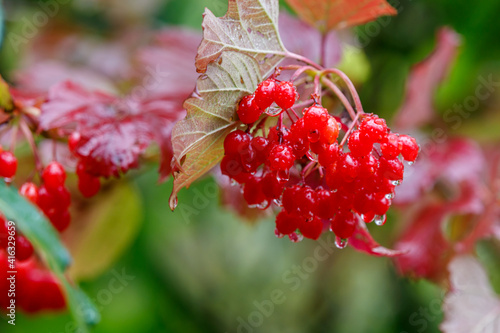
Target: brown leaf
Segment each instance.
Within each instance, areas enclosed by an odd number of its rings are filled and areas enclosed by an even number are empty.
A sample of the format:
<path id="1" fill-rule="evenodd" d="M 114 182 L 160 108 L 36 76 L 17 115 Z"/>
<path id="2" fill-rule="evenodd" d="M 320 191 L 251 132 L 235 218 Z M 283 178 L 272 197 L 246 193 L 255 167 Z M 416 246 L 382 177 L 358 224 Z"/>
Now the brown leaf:
<path id="1" fill-rule="evenodd" d="M 408 79 L 406 91 L 406 96 L 404 104 L 395 117 L 395 124 L 400 128 L 415 128 L 425 124 L 434 117 L 433 97 L 436 90 L 441 81 L 446 77 L 457 54 L 460 43 L 460 39 L 457 33 L 448 28 L 444 28 L 439 31 L 437 38 L 437 44 L 434 52 L 421 62 L 414 66 Z"/>
<path id="2" fill-rule="evenodd" d="M 397 15 L 397 10 L 384 0 L 285 0 L 291 6 L 301 19 L 307 22 L 322 32 L 325 33 L 333 29 L 339 29 L 366 23 L 384 15 Z"/>
<path id="3" fill-rule="evenodd" d="M 260 72 L 262 76 L 266 77 L 284 57 L 286 51 L 280 39 L 278 28 L 279 2 L 275 0 L 229 0 L 228 11 L 224 17 L 218 18 L 207 8 L 205 12 L 202 26 L 204 33 L 196 58 L 196 67 L 198 72 L 203 73 L 207 70 L 208 64 L 219 58 L 224 51 L 236 51 L 250 56 L 257 60 L 260 66 Z"/>
<path id="4" fill-rule="evenodd" d="M 262 79 L 259 73 L 259 66 L 255 59 L 242 53 L 229 51 L 222 54 L 220 60 L 209 64 L 205 75 L 200 76 L 197 83 L 197 94 L 185 101 L 184 106 L 187 111 L 187 117 L 176 124 L 172 132 L 172 141 L 176 166 L 174 168 L 174 185 L 170 201 L 171 210 L 175 208 L 177 194 L 180 189 L 189 185 L 219 162 L 223 155 L 223 143 L 225 136 L 239 124 L 235 119 L 235 111 L 237 103 L 242 96 L 253 93 L 257 85 Z"/>

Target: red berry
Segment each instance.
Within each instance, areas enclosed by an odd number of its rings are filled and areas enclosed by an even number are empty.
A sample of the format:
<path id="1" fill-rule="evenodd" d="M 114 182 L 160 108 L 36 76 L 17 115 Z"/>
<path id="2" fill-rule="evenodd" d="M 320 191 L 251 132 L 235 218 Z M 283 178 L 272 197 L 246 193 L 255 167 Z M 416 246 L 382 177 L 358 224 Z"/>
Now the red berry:
<path id="1" fill-rule="evenodd" d="M 71 152 L 75 153 L 78 146 L 78 144 L 81 138 L 81 134 L 78 132 L 74 132 L 69 136 L 68 143 L 68 147 Z"/>
<path id="2" fill-rule="evenodd" d="M 372 179 L 378 170 L 379 166 L 379 162 L 372 154 L 368 154 L 370 155 L 360 157 L 357 159 L 359 163 L 359 171 L 358 175 L 360 178 L 367 179 Z"/>
<path id="3" fill-rule="evenodd" d="M 325 128 L 328 124 L 328 121 L 330 117 L 327 110 L 321 106 L 317 105 L 310 106 L 312 107 L 304 109 L 304 126 L 307 131 L 309 141 L 314 142 L 319 141 L 321 133 Z"/>
<path id="4" fill-rule="evenodd" d="M 255 206 L 264 204 L 268 201 L 262 189 L 263 183 L 262 185 L 261 179 L 255 178 L 257 177 L 252 177 L 245 183 L 243 195 L 245 199 L 249 206 Z"/>
<path id="5" fill-rule="evenodd" d="M 279 233 L 286 235 L 290 234 L 296 230 L 301 222 L 302 219 L 299 216 L 288 213 L 286 210 L 282 210 L 276 217 L 276 229 L 277 229 Z"/>
<path id="6" fill-rule="evenodd" d="M 256 155 L 256 161 L 257 159 L 259 165 L 264 163 L 266 160 L 270 149 L 269 140 L 263 137 L 257 136 L 259 137 L 256 137 L 252 138 L 250 146 L 254 151 Z"/>
<path id="7" fill-rule="evenodd" d="M 71 220 L 71 218 L 70 214 L 68 210 L 53 210 L 48 213 L 48 217 L 51 222 L 56 229 L 60 232 L 62 232 L 67 229 L 70 224 Z"/>
<path id="8" fill-rule="evenodd" d="M 269 173 L 264 176 L 262 180 L 263 184 L 262 188 L 264 193 L 268 199 L 276 199 L 280 198 L 283 192 L 284 188 L 284 184 L 281 183 L 274 174 L 270 173 Z"/>
<path id="9" fill-rule="evenodd" d="M 32 202 L 33 204 L 37 204 L 38 198 L 38 190 L 37 186 L 33 183 L 32 182 L 28 182 L 23 184 L 19 190 L 19 193 L 28 200 Z"/>
<path id="10" fill-rule="evenodd" d="M 419 149 L 419 147 L 416 141 L 413 137 L 406 135 L 402 135 L 399 137 L 399 141 L 401 145 L 401 153 L 403 157 L 406 161 L 413 162 L 414 162 L 418 155 Z"/>
<path id="11" fill-rule="evenodd" d="M 24 261 L 28 259 L 33 255 L 34 251 L 33 247 L 31 243 L 27 238 L 22 235 L 18 235 L 15 239 L 16 247 L 16 251 L 15 255 L 17 260 L 22 261 Z"/>
<path id="12" fill-rule="evenodd" d="M 336 143 L 329 146 L 324 150 L 318 154 L 318 160 L 321 165 L 326 167 L 336 162 L 339 158 L 339 148 L 337 144 Z"/>
<path id="13" fill-rule="evenodd" d="M 339 134 L 339 125 L 335 118 L 330 116 L 328 119 L 326 126 L 320 133 L 320 141 L 329 145 L 334 143 L 337 139 Z"/>
<path id="14" fill-rule="evenodd" d="M 317 201 L 316 192 L 308 186 L 303 186 L 305 187 L 300 188 L 296 195 L 296 203 L 298 206 L 298 210 L 302 216 L 308 217 L 315 214 L 317 210 Z"/>
<path id="15" fill-rule="evenodd" d="M 363 132 L 359 131 L 355 131 L 351 133 L 351 134 L 348 140 L 348 147 L 350 151 L 353 156 L 360 157 L 368 155 L 372 151 L 373 147 L 373 143 L 369 139 Z"/>
<path id="16" fill-rule="evenodd" d="M 224 141 L 224 147 L 225 155 L 237 154 L 241 154 L 243 151 L 247 150 L 250 143 L 251 138 L 248 134 L 241 130 L 236 130 L 229 133 L 226 137 Z"/>
<path id="17" fill-rule="evenodd" d="M 248 95 L 243 97 L 239 103 L 237 111 L 238 116 L 241 121 L 246 124 L 251 124 L 258 120 L 263 112 L 255 102 L 255 95 Z"/>
<path id="18" fill-rule="evenodd" d="M 48 191 L 52 197 L 52 200 L 54 204 L 54 207 L 61 210 L 66 209 L 70 206 L 71 202 L 71 196 L 68 190 L 63 186 L 60 186 L 56 188 L 47 188 Z M 45 186 L 47 185 L 43 185 L 41 186 Z"/>
<path id="19" fill-rule="evenodd" d="M 335 195 L 331 191 L 323 189 L 324 190 L 318 190 L 316 194 L 317 202 L 316 213 L 320 218 L 325 219 L 329 219 L 333 217 L 335 213 Z"/>
<path id="20" fill-rule="evenodd" d="M 287 138 L 289 146 L 291 146 L 295 156 L 300 157 L 304 156 L 307 152 L 309 150 L 309 146 L 308 133 L 304 126 L 303 118 L 301 118 L 292 125 L 289 134 Z"/>
<path id="21" fill-rule="evenodd" d="M 389 133 L 386 137 L 382 144 L 380 146 L 382 155 L 387 158 L 391 159 L 395 158 L 401 153 L 402 145 L 397 135 L 393 133 Z"/>
<path id="22" fill-rule="evenodd" d="M 255 102 L 259 107 L 260 109 L 265 110 L 274 102 L 276 81 L 271 78 L 269 78 L 259 84 L 255 92 Z"/>
<path id="23" fill-rule="evenodd" d="M 95 177 L 89 174 L 85 174 L 87 175 L 79 175 L 78 184 L 78 188 L 80 192 L 84 197 L 89 198 L 95 195 L 100 191 L 101 185 L 99 177 Z"/>
<path id="24" fill-rule="evenodd" d="M 348 182 L 353 180 L 354 179 L 358 176 L 359 168 L 360 168 L 359 163 L 352 155 L 351 153 L 345 153 L 341 158 L 339 162 L 340 162 L 339 171 L 343 177 L 344 180 Z"/>
<path id="25" fill-rule="evenodd" d="M 274 100 L 279 107 L 283 109 L 288 109 L 292 107 L 299 96 L 295 87 L 291 82 L 283 81 L 275 86 L 274 96 Z"/>
<path id="26" fill-rule="evenodd" d="M 323 225 L 322 220 L 315 216 L 313 218 L 309 220 L 303 219 L 299 225 L 299 229 L 303 236 L 310 239 L 317 240 L 320 236 L 322 232 L 323 228 Z"/>
<path id="27" fill-rule="evenodd" d="M 276 171 L 281 170 L 288 170 L 293 166 L 295 158 L 291 147 L 287 145 L 276 145 L 270 150 L 269 155 L 269 160 L 268 162 L 271 169 Z"/>
<path id="28" fill-rule="evenodd" d="M 344 239 L 351 237 L 354 232 L 356 227 L 357 219 L 355 215 L 350 211 L 341 210 L 337 213 L 331 222 L 331 228 L 337 237 Z"/>
<path id="29" fill-rule="evenodd" d="M 39 189 L 38 194 L 38 198 L 37 202 L 39 207 L 45 212 L 56 207 L 58 204 L 56 199 L 55 201 L 54 195 L 48 191 L 48 190 L 45 185 L 42 185 Z"/>
<path id="30" fill-rule="evenodd" d="M 404 170 L 404 166 L 402 162 L 398 159 L 386 159 L 385 157 L 381 157 L 379 160 L 380 166 L 379 165 L 381 175 L 387 179 L 395 181 L 403 179 Z"/>
<path id="31" fill-rule="evenodd" d="M 292 185 L 294 186 L 286 187 L 283 193 L 282 202 L 283 206 L 285 210 L 291 213 L 297 213 L 298 215 L 299 210 L 297 197 L 298 199 L 298 194 L 301 189 L 302 188 L 298 185 Z"/>
<path id="32" fill-rule="evenodd" d="M 15 174 L 17 170 L 17 165 L 18 163 L 16 157 L 9 151 L 3 151 L 1 152 L 0 153 L 0 177 L 8 178 L 12 178 Z"/>
<path id="33" fill-rule="evenodd" d="M 66 173 L 64 169 L 60 163 L 53 161 L 45 168 L 42 174 L 42 178 L 46 187 L 49 189 L 55 189 L 63 185 L 66 179 Z"/>
<path id="34" fill-rule="evenodd" d="M 377 215 L 381 216 L 386 214 L 389 208 L 391 203 L 390 199 L 386 198 L 384 194 L 377 194 L 373 199 L 370 206 L 372 212 L 376 215 Z"/>
<path id="35" fill-rule="evenodd" d="M 359 126 L 359 131 L 360 131 L 367 135 L 369 139 L 373 142 L 381 142 L 385 138 L 388 129 L 385 120 L 380 118 L 375 115 L 366 116 Z"/>

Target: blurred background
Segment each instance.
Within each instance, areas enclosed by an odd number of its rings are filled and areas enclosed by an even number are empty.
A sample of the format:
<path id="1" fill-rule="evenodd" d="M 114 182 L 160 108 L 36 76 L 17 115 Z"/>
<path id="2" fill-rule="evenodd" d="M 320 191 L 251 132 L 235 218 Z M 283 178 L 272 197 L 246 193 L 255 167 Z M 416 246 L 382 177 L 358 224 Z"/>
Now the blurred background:
<path id="1" fill-rule="evenodd" d="M 102 319 L 92 332 L 221 332 L 334 332 L 409 333 L 438 332 L 443 317 L 441 306 L 445 291 L 444 285 L 400 276 L 391 259 L 368 256 L 349 247 L 342 250 L 332 247 L 333 236 L 325 233 L 318 242 L 307 240 L 297 243 L 275 237 L 273 217 L 244 218 L 221 204 L 219 187 L 213 177 L 207 177 L 179 193 L 179 207 L 172 213 L 167 205 L 172 186 L 171 180 L 158 184 L 157 165 L 150 163 L 117 182 L 111 181 L 99 196 L 76 206 L 74 226 L 63 236 L 75 259 L 75 263 L 68 274 L 78 282 L 100 310 Z M 399 15 L 339 33 L 340 38 L 353 45 L 356 40 L 363 47 L 341 61 L 341 67 L 356 81 L 365 109 L 391 120 L 404 103 L 406 83 L 413 66 L 427 57 L 436 46 L 436 33 L 440 27 L 449 26 L 461 36 L 461 45 L 447 76 L 429 96 L 436 113 L 433 121 L 421 125 L 418 133 L 430 133 L 437 123 L 451 136 L 465 136 L 481 144 L 495 146 L 500 138 L 499 90 L 497 85 L 492 96 L 480 104 L 461 126 L 450 126 L 443 115 L 456 103 L 463 103 L 464 97 L 474 94 L 480 76 L 494 75 L 494 82 L 500 82 L 500 25 L 498 18 L 500 3 L 495 0 L 473 2 L 462 0 L 415 0 L 411 1 L 388 1 L 398 9 Z M 42 61 L 71 58 L 72 64 L 89 64 L 116 84 L 130 67 L 121 64 L 121 56 L 147 33 L 168 26 L 182 26 L 201 32 L 202 14 L 206 6 L 218 16 L 225 14 L 227 3 L 223 0 L 58 0 L 4 0 L 7 35 L 0 54 L 0 72 L 9 82 L 16 82 L 17 71 Z M 77 331 L 70 315 L 66 313 L 30 316 L 19 313 L 15 328 L 0 320 L 0 332 L 60 333 Z M 401 210 L 394 208 L 384 227 L 368 226 L 375 239 L 389 249 L 396 242 L 405 222 Z M 487 268 L 494 288 L 500 291 L 499 241 L 484 241 L 477 244 L 477 253 Z M 25 40 L 9 39 L 9 31 L 26 37 L 26 23 L 41 11 L 47 13 L 51 20 L 36 27 L 32 37 Z M 61 48 L 60 39 L 69 34 L 74 36 Z M 48 3 L 57 4 L 57 10 L 51 11 Z M 118 84 L 119 89 L 126 89 L 127 81 Z M 194 54 L 192 72 L 186 75 L 195 77 Z M 95 86 L 105 86 L 102 80 L 96 80 Z M 85 77 L 90 85 L 94 77 Z"/>

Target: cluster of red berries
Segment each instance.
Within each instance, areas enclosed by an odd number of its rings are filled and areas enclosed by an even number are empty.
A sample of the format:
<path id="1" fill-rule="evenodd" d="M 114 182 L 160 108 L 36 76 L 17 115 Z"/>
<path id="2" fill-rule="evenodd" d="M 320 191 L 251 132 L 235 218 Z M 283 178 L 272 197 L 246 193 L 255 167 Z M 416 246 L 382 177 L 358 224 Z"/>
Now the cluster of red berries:
<path id="1" fill-rule="evenodd" d="M 21 262 L 11 260 L 4 251 L 0 251 L 0 311 L 8 313 L 13 309 L 12 300 L 15 300 L 15 307 L 20 308 L 25 312 L 30 313 L 34 313 L 45 310 L 64 310 L 66 307 L 66 302 L 60 285 L 53 273 L 46 269 L 40 267 L 34 259 Z M 16 271 L 15 280 L 9 279 L 12 276 L 11 271 Z M 11 292 L 15 290 L 15 297 Z"/>
<path id="2" fill-rule="evenodd" d="M 239 103 L 237 111 L 240 120 L 245 124 L 251 124 L 258 120 L 264 111 L 274 103 L 279 107 L 286 110 L 293 106 L 299 96 L 295 87 L 291 82 L 285 81 L 278 81 L 272 78 L 269 78 L 259 84 L 254 94 L 244 96 Z"/>
<path id="3" fill-rule="evenodd" d="M 353 235 L 359 219 L 381 225 L 385 223 L 385 215 L 391 204 L 395 187 L 402 181 L 404 169 L 402 159 L 414 163 L 420 149 L 413 137 L 391 133 L 384 120 L 374 115 L 361 114 L 358 123 L 352 124 L 352 128 L 344 133 L 347 137 L 342 140 L 346 145 L 340 147 L 337 141 L 341 127 L 339 121 L 317 103 L 303 110 L 303 117 L 294 120 L 290 117 L 291 125 L 287 127 L 284 123 L 270 129 L 266 137 L 251 135 L 252 126 L 247 126 L 247 131 L 237 130 L 227 135 L 224 142 L 225 155 L 221 163 L 221 172 L 243 186 L 243 196 L 250 206 L 266 208 L 273 202 L 283 208 L 276 218 L 276 232 L 278 236 L 288 235 L 292 241 L 301 240 L 300 235 L 316 240 L 326 228 L 336 233 L 338 244 L 347 244 L 344 240 Z M 270 79 L 259 85 L 251 100 L 260 107 L 251 118 L 248 113 L 247 102 L 239 103 L 238 114 L 255 121 L 260 117 L 263 104 L 257 104 L 267 95 Z M 286 100 L 291 102 L 283 106 L 290 108 L 295 102 L 295 87 Z M 270 97 L 265 105 L 270 106 Z M 289 82 L 279 84 L 289 86 Z M 274 101 L 282 108 L 274 96 Z M 245 96 L 242 101 L 250 99 Z"/>
<path id="4" fill-rule="evenodd" d="M 104 170 L 100 165 L 95 166 L 95 161 L 90 159 L 89 158 L 78 153 L 78 146 L 82 144 L 84 140 L 82 138 L 79 132 L 74 132 L 69 136 L 68 144 L 70 151 L 78 157 L 78 162 L 77 166 L 76 173 L 78 177 L 78 188 L 80 192 L 84 197 L 89 198 L 95 195 L 100 191 L 101 185 L 99 175 L 95 175 L 88 170 Z"/>
<path id="5" fill-rule="evenodd" d="M 33 247 L 30 241 L 23 235 L 17 232 L 16 228 L 13 222 L 8 222 L 3 215 L 0 214 L 0 249 L 2 249 L 6 252 L 11 253 L 15 251 L 15 256 L 18 261 L 26 261 L 33 255 L 34 251 Z"/>
<path id="6" fill-rule="evenodd" d="M 16 173 L 17 169 L 17 165 L 18 163 L 16 158 L 13 153 L 9 151 L 4 151 L 0 146 L 0 177 L 5 178 L 13 178 Z"/>
<path id="7" fill-rule="evenodd" d="M 42 174 L 43 184 L 38 188 L 34 183 L 30 182 L 24 183 L 19 190 L 20 194 L 40 208 L 50 221 L 55 228 L 60 232 L 66 230 L 70 223 L 71 219 L 69 209 L 71 202 L 71 198 L 70 193 L 65 186 L 66 173 L 62 165 L 54 161 L 47 165 Z"/>

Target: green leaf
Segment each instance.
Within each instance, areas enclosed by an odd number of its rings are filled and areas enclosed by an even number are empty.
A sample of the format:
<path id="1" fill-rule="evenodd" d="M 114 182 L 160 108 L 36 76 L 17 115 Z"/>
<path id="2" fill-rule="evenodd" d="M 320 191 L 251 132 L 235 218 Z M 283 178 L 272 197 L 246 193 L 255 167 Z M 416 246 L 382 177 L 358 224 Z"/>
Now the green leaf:
<path id="1" fill-rule="evenodd" d="M 224 17 L 218 18 L 208 9 L 205 10 L 202 26 L 203 30 L 203 39 L 199 47 L 195 63 L 198 72 L 204 73 L 210 63 L 216 60 L 226 51 L 236 51 L 251 56 L 258 62 L 262 76 L 266 77 L 285 56 L 286 50 L 280 38 L 278 28 L 279 0 L 229 0 L 228 11 Z"/>
<path id="2" fill-rule="evenodd" d="M 175 208 L 177 200 L 177 194 L 180 189 L 189 185 L 219 162 L 223 155 L 223 143 L 225 136 L 239 124 L 235 119 L 235 107 L 242 96 L 252 93 L 261 79 L 258 63 L 252 57 L 236 52 L 224 52 L 219 61 L 209 64 L 206 74 L 201 76 L 197 82 L 197 91 L 199 96 L 189 98 L 184 104 L 187 111 L 187 117 L 176 124 L 172 132 L 172 140 L 176 165 L 174 169 L 174 185 L 170 201 L 171 210 Z"/>
<path id="3" fill-rule="evenodd" d="M 19 195 L 17 190 L 13 187 L 8 185 L 2 180 L 0 183 L 0 209 L 7 218 L 15 222 L 19 229 L 30 241 L 38 252 L 43 258 L 52 271 L 56 274 L 62 283 L 68 304 L 70 310 L 82 331 L 86 332 L 87 325 L 94 324 L 99 320 L 99 315 L 93 304 L 90 301 L 77 287 L 72 285 L 65 277 L 64 272 L 70 263 L 71 259 L 70 255 L 60 241 L 55 230 L 45 217 L 40 213 L 36 207 Z"/>
<path id="4" fill-rule="evenodd" d="M 80 234 L 74 248 L 71 244 L 74 262 L 69 271 L 70 276 L 75 280 L 88 279 L 92 279 L 104 272 L 127 248 L 133 240 L 139 229 L 141 218 L 141 208 L 138 196 L 131 186 L 125 183 L 114 188 L 112 192 L 108 193 L 99 200 L 91 209 L 81 222 L 86 227 Z"/>

